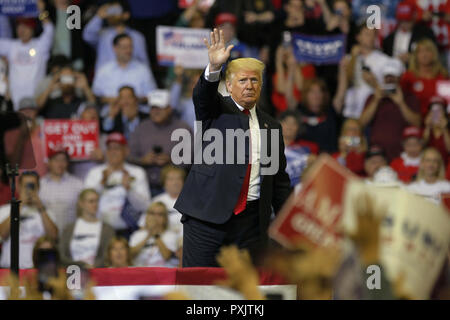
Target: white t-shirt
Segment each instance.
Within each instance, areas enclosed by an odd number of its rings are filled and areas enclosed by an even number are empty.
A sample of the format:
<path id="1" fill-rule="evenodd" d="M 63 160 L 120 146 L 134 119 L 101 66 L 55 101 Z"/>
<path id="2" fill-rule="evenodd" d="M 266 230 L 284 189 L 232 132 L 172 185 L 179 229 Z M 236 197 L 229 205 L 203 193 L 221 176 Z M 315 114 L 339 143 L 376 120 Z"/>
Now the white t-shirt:
<path id="1" fill-rule="evenodd" d="M 151 199 L 151 194 L 145 171 L 140 167 L 126 163 L 123 168 L 129 173 L 132 178 L 131 187 L 128 192 L 122 185 L 123 172 L 119 170 L 115 171 L 108 177 L 107 184 L 108 188 L 104 188 L 101 182 L 103 178 L 103 171 L 107 168 L 106 164 L 99 165 L 91 169 L 85 179 L 84 188 L 94 188 L 101 194 L 99 204 L 99 218 L 104 222 L 116 229 L 122 229 L 127 228 L 126 222 L 122 219 L 121 214 L 123 206 L 127 197 L 129 201 L 136 210 L 143 212 L 147 209 Z"/>
<path id="2" fill-rule="evenodd" d="M 37 209 L 25 205 L 20 208 L 19 248 L 19 268 L 22 269 L 33 268 L 32 254 L 34 246 L 38 238 L 45 235 L 45 229 L 40 214 Z M 4 268 L 10 268 L 10 252 L 11 238 L 9 237 L 3 241 L 0 263 L 0 266 Z M 10 215 L 10 205 L 8 204 L 0 207 L 0 223 L 4 222 Z M 51 211 L 47 210 L 47 213 L 51 220 L 54 221 L 54 215 Z"/>
<path id="3" fill-rule="evenodd" d="M 393 52 L 392 57 L 397 57 L 402 54 L 407 53 L 409 48 L 409 44 L 412 36 L 412 32 L 405 32 L 399 29 L 395 32 L 393 47 Z"/>
<path id="4" fill-rule="evenodd" d="M 423 180 L 419 180 L 421 181 L 414 182 L 407 186 L 406 189 L 411 192 L 422 196 L 436 203 L 440 203 L 440 195 L 443 193 L 450 193 L 450 182 L 444 180 L 438 181 L 432 184 L 427 183 Z"/>
<path id="5" fill-rule="evenodd" d="M 134 261 L 134 266 L 143 267 L 176 267 L 177 265 L 174 261 L 174 259 L 170 259 L 166 262 L 158 249 L 153 236 L 147 242 Z M 161 239 L 165 245 L 170 251 L 175 252 L 177 249 L 177 235 L 173 232 L 168 230 L 161 234 Z M 141 229 L 136 231 L 131 235 L 129 243 L 130 247 L 134 247 L 146 238 L 149 232 L 145 229 Z"/>
<path id="6" fill-rule="evenodd" d="M 80 218 L 76 220 L 73 235 L 70 244 L 70 248 L 71 256 L 74 261 L 82 261 L 93 266 L 96 258 L 101 235 L 102 228 L 102 224 L 100 221 L 94 222 L 89 222 Z"/>

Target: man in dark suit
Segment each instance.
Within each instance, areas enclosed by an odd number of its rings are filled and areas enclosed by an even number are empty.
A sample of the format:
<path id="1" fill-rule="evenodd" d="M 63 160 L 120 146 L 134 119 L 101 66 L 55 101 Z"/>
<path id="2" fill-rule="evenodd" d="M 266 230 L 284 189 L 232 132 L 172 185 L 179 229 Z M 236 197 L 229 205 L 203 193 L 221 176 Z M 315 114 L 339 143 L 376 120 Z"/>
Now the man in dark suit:
<path id="1" fill-rule="evenodd" d="M 208 48 L 209 64 L 196 85 L 193 97 L 198 127 L 197 134 L 204 134 L 211 130 L 222 135 L 223 154 L 215 150 L 213 163 L 203 160 L 201 164 L 194 163 L 174 208 L 183 214 L 182 221 L 184 227 L 183 236 L 183 267 L 217 267 L 216 256 L 222 246 L 233 244 L 249 250 L 255 263 L 269 243 L 267 232 L 272 210 L 277 213 L 291 192 L 290 181 L 285 169 L 286 162 L 280 124 L 257 107 L 262 85 L 262 74 L 265 64 L 253 58 L 236 59 L 228 64 L 226 72 L 226 84 L 230 97 L 224 97 L 217 92 L 222 65 L 228 60 L 232 46 L 225 47 L 222 31 L 215 29 L 211 34 L 211 44 L 205 38 L 205 43 Z M 230 132 L 238 133 L 250 130 L 249 137 L 245 138 L 245 150 L 239 151 L 239 146 L 235 143 L 239 138 L 227 139 Z M 202 142 L 203 157 L 212 143 Z M 266 154 L 270 159 L 270 164 L 267 160 Z"/>
<path id="2" fill-rule="evenodd" d="M 433 32 L 430 28 L 423 24 L 415 22 L 417 13 L 415 4 L 409 1 L 401 1 L 396 8 L 396 18 L 398 22 L 396 29 L 385 38 L 383 42 L 383 52 L 390 56 L 399 58 L 406 65 L 408 64 L 410 55 L 418 41 L 427 38 L 433 41 L 437 46 L 437 41 Z"/>

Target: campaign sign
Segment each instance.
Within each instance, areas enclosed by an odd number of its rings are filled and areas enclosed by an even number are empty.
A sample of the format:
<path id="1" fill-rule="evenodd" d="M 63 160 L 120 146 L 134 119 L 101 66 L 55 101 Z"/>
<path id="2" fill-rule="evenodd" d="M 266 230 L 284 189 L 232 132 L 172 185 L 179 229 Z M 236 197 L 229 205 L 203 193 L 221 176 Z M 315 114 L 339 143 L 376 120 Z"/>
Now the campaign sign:
<path id="1" fill-rule="evenodd" d="M 198 69 L 203 69 L 208 63 L 208 51 L 202 39 L 209 39 L 210 30 L 206 29 L 199 29 L 175 27 L 163 26 L 157 26 L 157 56 L 159 64 L 163 66 L 171 66 L 180 65 L 185 68 Z"/>
<path id="2" fill-rule="evenodd" d="M 316 247 L 337 246 L 341 246 L 342 236 L 338 230 L 343 211 L 342 204 L 347 184 L 350 180 L 357 179 L 357 176 L 341 165 L 329 155 L 321 155 L 307 174 L 302 184 L 302 188 L 298 194 L 292 193 L 291 195 L 269 228 L 269 232 L 270 236 L 288 248 L 295 248 L 304 243 L 307 243 Z"/>
<path id="3" fill-rule="evenodd" d="M 194 4 L 195 0 L 178 0 L 178 7 L 182 9 L 186 9 L 187 8 Z M 199 0 L 198 3 L 198 7 L 201 8 L 209 8 L 214 4 L 215 0 Z"/>
<path id="4" fill-rule="evenodd" d="M 428 299 L 446 258 L 450 241 L 450 215 L 441 204 L 437 205 L 423 197 L 413 194 L 399 187 L 379 187 L 359 182 L 353 181 L 347 185 L 347 190 L 344 202 L 344 212 L 342 221 L 342 228 L 351 232 L 357 228 L 357 214 L 355 206 L 359 195 L 363 192 L 368 194 L 373 198 L 375 205 L 378 209 L 374 212 L 380 215 L 381 220 L 379 246 L 379 260 L 382 265 L 390 282 L 395 283 L 402 273 L 404 277 L 402 290 L 412 298 L 419 299 Z"/>
<path id="5" fill-rule="evenodd" d="M 37 0 L 0 0 L 0 14 L 11 16 L 25 16 L 34 17 L 38 16 L 38 10 L 36 4 Z"/>
<path id="6" fill-rule="evenodd" d="M 71 120 L 45 120 L 42 125 L 42 130 L 44 138 L 45 153 L 47 158 L 51 150 L 55 150 L 62 147 L 67 149 L 71 160 L 88 160 L 91 152 L 99 146 L 99 129 L 97 121 Z"/>
<path id="7" fill-rule="evenodd" d="M 292 36 L 292 42 L 294 54 L 297 61 L 317 65 L 338 64 L 339 62 L 345 54 L 346 50 L 346 35 L 342 34 L 329 36 L 318 36 L 293 33 Z"/>

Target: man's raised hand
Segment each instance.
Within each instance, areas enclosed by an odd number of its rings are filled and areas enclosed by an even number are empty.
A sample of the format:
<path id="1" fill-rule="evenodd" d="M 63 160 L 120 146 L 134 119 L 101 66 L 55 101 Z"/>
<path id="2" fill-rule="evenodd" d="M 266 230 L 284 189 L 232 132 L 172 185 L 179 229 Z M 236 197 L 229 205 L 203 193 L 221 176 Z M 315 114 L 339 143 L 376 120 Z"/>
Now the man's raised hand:
<path id="1" fill-rule="evenodd" d="M 210 71 L 219 71 L 224 63 L 227 61 L 230 56 L 230 53 L 234 45 L 230 45 L 226 48 L 225 45 L 223 31 L 216 28 L 210 33 L 210 44 L 207 39 L 204 39 L 204 43 L 208 49 L 208 53 L 210 65 Z"/>

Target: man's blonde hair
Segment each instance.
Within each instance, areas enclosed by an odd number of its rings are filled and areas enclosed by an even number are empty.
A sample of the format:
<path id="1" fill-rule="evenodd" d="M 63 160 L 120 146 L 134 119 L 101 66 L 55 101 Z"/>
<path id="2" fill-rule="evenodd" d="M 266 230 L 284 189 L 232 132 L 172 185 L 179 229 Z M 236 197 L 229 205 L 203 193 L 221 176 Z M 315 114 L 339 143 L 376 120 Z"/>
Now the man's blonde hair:
<path id="1" fill-rule="evenodd" d="M 265 68 L 265 66 L 263 62 L 257 59 L 253 58 L 238 58 L 240 59 L 235 59 L 230 62 L 227 67 L 225 77 L 226 81 L 231 81 L 233 75 L 240 71 L 253 71 L 257 72 L 259 76 L 259 80 L 262 81 L 263 72 Z"/>

